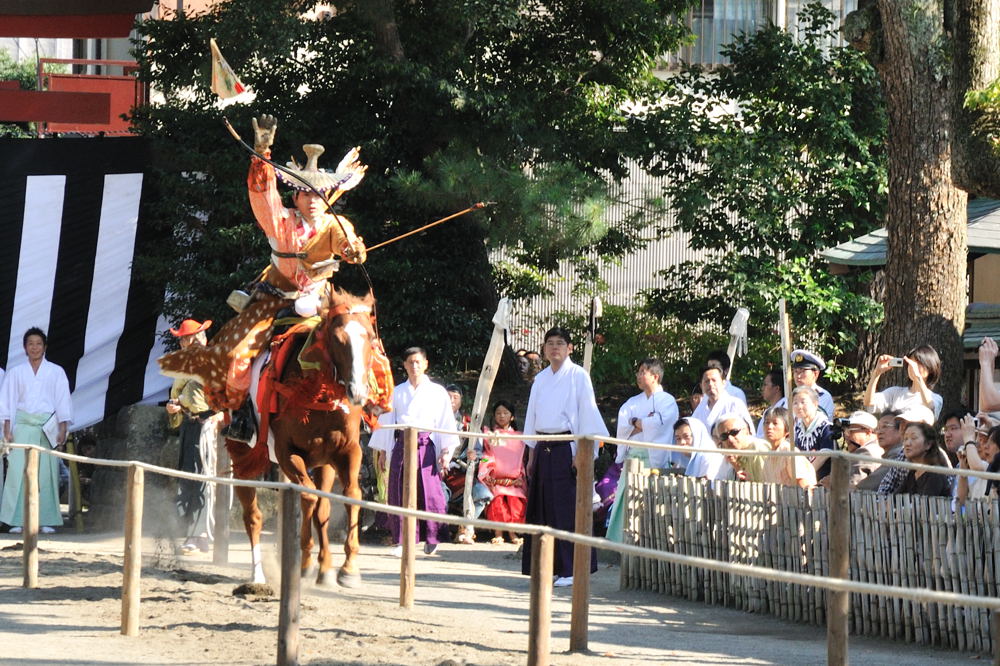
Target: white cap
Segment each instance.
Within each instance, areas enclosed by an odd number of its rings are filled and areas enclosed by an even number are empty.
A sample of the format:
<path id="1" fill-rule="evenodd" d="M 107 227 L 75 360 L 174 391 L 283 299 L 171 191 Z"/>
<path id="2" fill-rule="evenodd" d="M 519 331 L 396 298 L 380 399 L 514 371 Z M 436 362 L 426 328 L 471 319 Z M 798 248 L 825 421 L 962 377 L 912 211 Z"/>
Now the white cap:
<path id="1" fill-rule="evenodd" d="M 867 428 L 872 431 L 876 430 L 878 426 L 877 420 L 873 414 L 860 410 L 852 413 L 848 419 L 847 423 L 847 427 L 859 426 Z"/>
<path id="2" fill-rule="evenodd" d="M 930 408 L 923 405 L 908 406 L 903 412 L 896 417 L 897 420 L 903 420 L 909 423 L 914 423 L 921 422 L 931 426 L 934 424 L 934 415 Z"/>

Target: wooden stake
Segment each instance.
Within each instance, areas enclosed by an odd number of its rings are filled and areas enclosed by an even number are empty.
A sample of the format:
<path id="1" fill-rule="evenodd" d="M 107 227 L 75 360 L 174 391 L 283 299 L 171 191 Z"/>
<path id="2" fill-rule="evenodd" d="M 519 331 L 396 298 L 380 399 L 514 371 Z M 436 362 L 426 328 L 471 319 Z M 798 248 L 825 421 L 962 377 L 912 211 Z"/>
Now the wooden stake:
<path id="1" fill-rule="evenodd" d="M 531 538 L 533 542 L 530 589 L 528 662 L 528 666 L 548 666 L 550 653 L 552 576 L 554 549 L 554 538 L 548 534 L 542 534 Z"/>
<path id="2" fill-rule="evenodd" d="M 790 405 L 791 392 L 794 387 L 792 374 L 790 364 L 791 346 L 790 323 L 787 313 L 785 299 L 779 299 L 779 325 L 780 341 L 782 356 L 782 363 L 784 382 L 784 394 L 788 399 L 785 401 Z"/>
<path id="3" fill-rule="evenodd" d="M 121 634 L 127 636 L 137 636 L 139 632 L 139 606 L 141 594 L 140 586 L 141 568 L 141 546 L 144 487 L 144 469 L 132 464 L 128 470 L 126 481 L 126 507 L 124 531 L 124 552 L 121 627 Z"/>
<path id="4" fill-rule="evenodd" d="M 991 631 L 990 635 L 993 645 L 993 666 L 1000 666 L 1000 611 L 993 611 L 991 615 Z"/>
<path id="5" fill-rule="evenodd" d="M 79 534 L 84 531 L 82 499 L 82 491 L 80 481 L 78 465 L 75 460 L 68 460 L 67 462 L 70 473 L 70 513 L 74 520 L 75 529 Z M 67 438 L 66 443 L 66 452 L 72 455 L 77 454 L 74 438 Z"/>
<path id="6" fill-rule="evenodd" d="M 850 513 L 849 492 L 850 460 L 838 457 L 832 458 L 831 485 L 828 495 L 829 571 L 829 576 L 834 578 L 849 579 L 850 537 Z M 827 590 L 827 622 L 828 664 L 836 666 L 847 664 L 849 660 L 848 653 L 848 626 L 850 594 L 846 592 Z"/>
<path id="7" fill-rule="evenodd" d="M 400 578 L 400 606 L 409 609 L 413 609 L 415 582 L 415 561 L 416 517 L 406 516 L 402 520 L 402 552 Z M 403 485 L 402 495 L 404 507 L 412 510 L 417 508 L 417 474 L 418 462 L 417 458 L 418 440 L 418 431 L 411 427 L 404 430 Z"/>
<path id="8" fill-rule="evenodd" d="M 232 492 L 232 487 L 224 484 L 216 484 L 214 489 L 215 497 L 214 505 L 213 564 L 220 565 L 227 565 L 229 561 L 230 533 L 230 511 Z M 230 462 L 224 438 L 218 437 L 215 475 L 219 477 L 227 477 L 231 476 Z"/>
<path id="9" fill-rule="evenodd" d="M 298 664 L 298 633 L 300 621 L 301 567 L 301 549 L 299 541 L 300 511 L 300 494 L 291 487 L 281 490 L 281 510 L 282 520 L 281 543 L 281 573 L 277 657 L 277 666 L 294 666 Z"/>
<path id="10" fill-rule="evenodd" d="M 23 525 L 23 584 L 25 588 L 33 589 L 38 587 L 38 539 L 39 517 L 39 488 L 38 483 L 39 461 L 39 451 L 35 449 L 29 449 L 25 451 L 26 461 L 23 480 L 24 488 Z"/>
<path id="11" fill-rule="evenodd" d="M 570 651 L 586 651 L 588 643 L 588 627 L 591 554 L 591 547 L 577 543 L 574 547 L 574 554 L 571 627 L 570 628 Z M 575 532 L 582 535 L 591 536 L 593 523 L 594 455 L 595 441 L 589 438 L 582 438 L 577 442 L 576 467 L 577 478 L 576 491 Z"/>

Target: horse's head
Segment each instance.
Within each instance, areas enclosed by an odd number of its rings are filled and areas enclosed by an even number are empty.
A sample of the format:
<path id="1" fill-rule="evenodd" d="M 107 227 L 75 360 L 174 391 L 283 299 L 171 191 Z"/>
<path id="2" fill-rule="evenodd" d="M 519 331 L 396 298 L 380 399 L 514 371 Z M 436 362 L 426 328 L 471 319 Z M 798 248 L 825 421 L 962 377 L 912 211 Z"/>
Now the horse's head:
<path id="1" fill-rule="evenodd" d="M 371 363 L 374 334 L 372 323 L 374 300 L 370 292 L 365 298 L 360 299 L 337 289 L 326 289 L 321 305 L 322 331 L 332 364 L 335 378 L 345 387 L 348 400 L 355 405 L 363 405 L 368 395 L 368 375 Z"/>

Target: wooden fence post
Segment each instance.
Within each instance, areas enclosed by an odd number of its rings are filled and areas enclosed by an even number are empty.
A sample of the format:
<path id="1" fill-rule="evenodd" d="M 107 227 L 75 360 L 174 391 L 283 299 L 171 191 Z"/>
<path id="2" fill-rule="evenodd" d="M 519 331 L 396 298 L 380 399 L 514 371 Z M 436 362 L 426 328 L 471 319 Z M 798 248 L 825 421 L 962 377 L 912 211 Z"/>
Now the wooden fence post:
<path id="1" fill-rule="evenodd" d="M 588 647 L 589 599 L 591 559 L 592 547 L 577 543 L 574 547 L 574 552 L 571 625 L 570 630 L 570 651 L 586 651 Z M 577 481 L 576 490 L 575 533 L 591 537 L 593 530 L 594 456 L 595 440 L 585 437 L 577 441 L 576 468 Z"/>
<path id="2" fill-rule="evenodd" d="M 74 521 L 75 528 L 78 533 L 84 532 L 82 493 L 78 464 L 74 459 L 67 462 L 70 473 L 70 488 L 69 493 L 70 515 Z M 67 436 L 66 443 L 66 452 L 76 456 L 77 452 L 74 438 Z"/>
<path id="3" fill-rule="evenodd" d="M 828 529 L 830 577 L 834 578 L 849 579 L 850 543 L 850 503 L 849 498 L 850 488 L 849 481 L 851 462 L 845 458 L 833 457 L 832 462 L 830 489 L 828 495 Z M 848 647 L 848 629 L 850 592 L 827 590 L 827 624 L 828 664 L 835 666 L 845 665 L 849 662 Z"/>
<path id="4" fill-rule="evenodd" d="M 233 487 L 225 484 L 215 484 L 213 551 L 213 564 L 220 565 L 228 565 L 229 558 L 230 536 L 230 512 Z M 230 462 L 224 438 L 218 437 L 215 475 L 219 477 L 227 477 L 231 476 Z"/>
<path id="5" fill-rule="evenodd" d="M 301 549 L 299 541 L 300 513 L 300 493 L 292 488 L 286 488 L 281 491 L 281 514 L 282 518 L 281 541 L 281 570 L 277 662 L 278 666 L 294 666 L 298 664 L 298 633 L 300 621 L 301 565 Z"/>
<path id="6" fill-rule="evenodd" d="M 38 540 L 39 518 L 39 488 L 38 484 L 39 462 L 39 451 L 35 449 L 27 449 L 23 480 L 24 488 L 23 523 L 23 584 L 25 588 L 33 589 L 38 587 Z"/>
<path id="7" fill-rule="evenodd" d="M 125 533 L 121 621 L 121 634 L 127 636 L 137 636 L 139 632 L 139 615 L 141 563 L 141 546 L 144 485 L 144 469 L 132 464 L 128 469 L 126 481 L 126 494 Z"/>
<path id="8" fill-rule="evenodd" d="M 528 666 L 548 666 L 550 653 L 552 577 L 554 546 L 554 538 L 548 534 L 541 534 L 533 538 L 530 590 Z"/>
<path id="9" fill-rule="evenodd" d="M 406 516 L 402 520 L 402 552 L 400 576 L 400 607 L 412 609 L 414 602 L 415 576 L 416 517 Z M 418 463 L 417 455 L 418 443 L 418 430 L 409 426 L 404 432 L 403 481 L 402 498 L 404 507 L 412 510 L 417 508 L 417 485 Z"/>
<path id="10" fill-rule="evenodd" d="M 993 666 L 1000 666 L 1000 611 L 993 611 L 991 614 L 991 633 L 990 637 L 992 641 L 993 649 Z"/>

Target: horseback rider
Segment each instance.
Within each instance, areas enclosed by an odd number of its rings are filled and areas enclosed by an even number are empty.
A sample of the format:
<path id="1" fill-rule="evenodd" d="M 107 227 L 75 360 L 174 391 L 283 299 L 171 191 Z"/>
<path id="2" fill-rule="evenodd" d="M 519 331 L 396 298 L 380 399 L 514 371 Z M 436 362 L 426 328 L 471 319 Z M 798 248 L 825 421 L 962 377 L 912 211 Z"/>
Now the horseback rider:
<path id="1" fill-rule="evenodd" d="M 252 418 L 246 398 L 251 385 L 251 363 L 270 342 L 273 324 L 293 307 L 302 329 L 316 326 L 322 288 L 339 269 L 339 259 L 358 265 L 366 260 L 365 244 L 348 219 L 328 211 L 330 205 L 361 181 L 367 168 L 358 161 L 358 147 L 348 152 L 335 172 L 318 168 L 318 159 L 325 149 L 316 143 L 302 146 L 308 158 L 304 168 L 290 163 L 288 173 L 278 170 L 282 181 L 294 188 L 294 209 L 283 206 L 277 187 L 275 168 L 261 157 L 268 159 L 278 123 L 273 116 L 265 115 L 253 120 L 256 155 L 252 156 L 247 182 L 252 210 L 271 247 L 271 262 L 249 293 L 235 292 L 228 301 L 240 313 L 228 322 L 206 347 L 181 349 L 158 359 L 163 375 L 198 378 L 203 383 L 209 404 L 215 409 L 232 409 L 235 422 L 226 435 L 231 438 L 248 439 L 253 429 L 240 422 Z M 379 340 L 373 340 L 372 379 L 365 411 L 369 423 L 391 407 L 392 381 L 390 366 Z"/>

